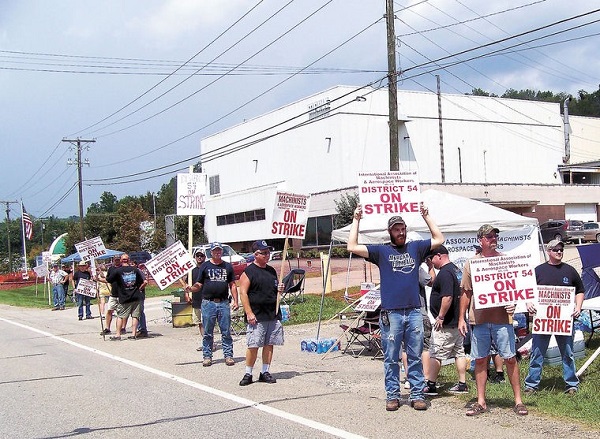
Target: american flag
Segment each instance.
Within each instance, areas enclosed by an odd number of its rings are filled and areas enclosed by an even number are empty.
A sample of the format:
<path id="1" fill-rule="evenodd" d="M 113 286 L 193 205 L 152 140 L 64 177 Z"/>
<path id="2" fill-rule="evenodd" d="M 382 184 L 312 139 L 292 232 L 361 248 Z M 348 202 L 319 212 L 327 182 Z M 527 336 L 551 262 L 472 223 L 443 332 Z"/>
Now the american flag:
<path id="1" fill-rule="evenodd" d="M 23 226 L 25 233 L 26 239 L 31 240 L 33 236 L 33 222 L 31 218 L 24 208 L 24 205 L 22 205 L 22 220 Z"/>

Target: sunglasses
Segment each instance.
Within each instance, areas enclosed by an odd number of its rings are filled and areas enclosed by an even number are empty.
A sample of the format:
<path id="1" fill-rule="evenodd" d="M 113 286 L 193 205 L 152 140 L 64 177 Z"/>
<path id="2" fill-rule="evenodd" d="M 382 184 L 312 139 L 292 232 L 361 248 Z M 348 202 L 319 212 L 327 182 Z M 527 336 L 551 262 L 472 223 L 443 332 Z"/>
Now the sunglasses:
<path id="1" fill-rule="evenodd" d="M 564 249 L 560 248 L 556 249 L 553 249 L 550 251 L 558 253 L 563 253 L 564 251 Z"/>
<path id="2" fill-rule="evenodd" d="M 270 251 L 269 250 L 265 250 L 263 251 L 258 251 L 254 253 L 259 254 L 264 256 L 270 254 Z"/>
<path id="3" fill-rule="evenodd" d="M 482 236 L 488 240 L 495 239 L 499 238 L 498 237 L 498 235 L 494 233 L 492 233 Z"/>

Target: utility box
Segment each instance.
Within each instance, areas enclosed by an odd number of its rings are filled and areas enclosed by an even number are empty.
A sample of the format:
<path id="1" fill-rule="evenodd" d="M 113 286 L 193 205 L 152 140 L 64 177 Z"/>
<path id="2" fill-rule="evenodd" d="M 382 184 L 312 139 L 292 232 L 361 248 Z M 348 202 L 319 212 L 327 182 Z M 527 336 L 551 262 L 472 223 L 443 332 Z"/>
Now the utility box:
<path id="1" fill-rule="evenodd" d="M 192 317 L 193 309 L 191 305 L 185 302 L 177 302 L 173 301 L 171 304 L 172 310 L 172 323 L 173 327 L 187 327 L 193 325 L 193 321 Z"/>

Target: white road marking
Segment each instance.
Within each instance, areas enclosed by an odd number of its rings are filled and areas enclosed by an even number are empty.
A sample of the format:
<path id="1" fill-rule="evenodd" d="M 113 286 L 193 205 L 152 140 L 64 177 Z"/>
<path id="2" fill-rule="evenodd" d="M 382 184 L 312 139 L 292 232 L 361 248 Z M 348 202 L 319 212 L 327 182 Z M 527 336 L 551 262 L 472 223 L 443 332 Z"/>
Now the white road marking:
<path id="1" fill-rule="evenodd" d="M 68 344 L 72 346 L 128 365 L 156 375 L 191 387 L 212 395 L 218 396 L 244 406 L 250 407 L 270 414 L 305 426 L 317 430 L 342 438 L 363 439 L 367 439 L 362 436 L 351 433 L 347 431 L 280 410 L 254 401 L 207 386 L 192 381 L 139 363 L 90 347 L 20 323 L 0 317 L 1 321 L 32 331 L 52 339 Z"/>

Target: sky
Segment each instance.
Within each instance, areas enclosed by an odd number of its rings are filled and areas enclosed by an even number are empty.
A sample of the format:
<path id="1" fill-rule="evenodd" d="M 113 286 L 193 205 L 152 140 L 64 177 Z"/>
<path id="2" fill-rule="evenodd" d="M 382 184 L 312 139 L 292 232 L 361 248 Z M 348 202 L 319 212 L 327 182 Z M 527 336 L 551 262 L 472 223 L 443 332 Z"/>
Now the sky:
<path id="1" fill-rule="evenodd" d="M 58 0 L 0 0 L 0 199 L 4 211 L 6 201 L 23 201 L 28 213 L 36 217 L 79 215 L 76 158 L 75 139 L 81 139 L 84 212 L 106 190 L 119 197 L 158 192 L 173 176 L 201 160 L 200 139 L 335 85 L 386 84 L 387 57 L 386 48 L 385 0 Z M 397 63 L 400 89 L 436 91 L 436 75 L 440 76 L 442 93 L 469 93 L 475 87 L 500 95 L 508 89 L 530 89 L 577 94 L 579 90 L 594 92 L 600 85 L 600 58 L 596 55 L 600 42 L 600 4 L 595 0 L 503 0 L 406 0 L 394 2 Z M 20 216 L 19 204 L 10 204 L 12 218 Z"/>

